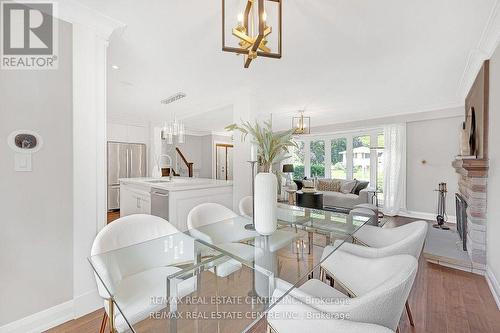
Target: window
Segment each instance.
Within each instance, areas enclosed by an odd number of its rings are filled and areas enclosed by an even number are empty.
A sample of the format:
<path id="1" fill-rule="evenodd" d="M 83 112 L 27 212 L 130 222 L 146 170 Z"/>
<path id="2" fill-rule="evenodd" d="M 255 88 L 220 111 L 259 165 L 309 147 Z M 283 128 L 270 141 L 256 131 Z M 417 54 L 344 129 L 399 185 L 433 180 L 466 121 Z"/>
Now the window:
<path id="1" fill-rule="evenodd" d="M 324 178 L 325 176 L 325 141 L 320 140 L 310 141 L 310 150 L 311 172 L 311 177 L 315 177 Z"/>
<path id="2" fill-rule="evenodd" d="M 370 181 L 371 152 L 370 147 L 370 138 L 369 134 L 364 136 L 357 136 L 353 138 L 353 149 L 352 153 L 353 157 L 353 178 L 359 180 Z"/>
<path id="3" fill-rule="evenodd" d="M 343 179 L 347 179 L 347 173 L 346 169 L 347 165 L 347 155 L 346 157 L 347 149 L 347 138 L 340 138 L 331 140 L 331 178 Z"/>
<path id="4" fill-rule="evenodd" d="M 355 179 L 368 181 L 371 188 L 377 188 L 379 205 L 383 205 L 384 168 L 384 135 L 381 129 L 372 129 L 347 132 L 341 134 L 305 136 L 300 136 L 299 149 L 291 151 L 292 157 L 289 162 L 294 164 L 294 179 L 310 178 L 315 177 L 322 178 Z"/>
<path id="5" fill-rule="evenodd" d="M 304 153 L 305 143 L 302 141 L 296 141 L 298 148 L 292 148 L 291 151 L 291 162 L 294 166 L 294 170 L 293 179 L 302 179 L 305 177 L 304 164 L 305 157 Z"/>

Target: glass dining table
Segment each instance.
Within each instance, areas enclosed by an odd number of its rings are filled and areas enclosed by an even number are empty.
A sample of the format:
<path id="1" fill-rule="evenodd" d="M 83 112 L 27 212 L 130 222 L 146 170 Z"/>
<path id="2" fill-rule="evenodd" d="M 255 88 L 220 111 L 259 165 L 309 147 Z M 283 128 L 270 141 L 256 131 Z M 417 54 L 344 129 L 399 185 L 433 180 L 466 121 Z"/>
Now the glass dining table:
<path id="1" fill-rule="evenodd" d="M 177 233 L 90 257 L 89 261 L 99 282 L 98 287 L 108 295 L 114 305 L 113 312 L 114 324 L 118 332 L 184 332 L 188 333 L 223 332 L 231 333 L 250 332 L 265 332 L 265 314 L 280 300 L 272 295 L 279 287 L 282 297 L 312 277 L 318 277 L 324 246 L 335 244 L 336 249 L 345 241 L 349 240 L 356 231 L 367 223 L 368 218 L 363 216 L 351 216 L 342 213 L 278 204 L 278 228 L 272 235 L 264 236 L 244 227 L 251 222 L 251 218 L 241 216 L 209 224 L 185 233 Z"/>

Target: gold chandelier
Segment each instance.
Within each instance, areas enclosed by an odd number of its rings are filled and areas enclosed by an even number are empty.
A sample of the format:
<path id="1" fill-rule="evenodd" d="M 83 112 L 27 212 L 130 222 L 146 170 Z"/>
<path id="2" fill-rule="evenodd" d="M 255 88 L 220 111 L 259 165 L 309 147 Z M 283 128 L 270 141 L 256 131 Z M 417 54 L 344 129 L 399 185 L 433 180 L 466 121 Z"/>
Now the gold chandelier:
<path id="1" fill-rule="evenodd" d="M 310 124 L 311 118 L 309 117 L 305 117 L 304 115 L 304 111 L 302 110 L 300 111 L 299 112 L 299 117 L 292 117 L 292 129 L 295 129 L 294 134 L 310 134 Z"/>
<path id="2" fill-rule="evenodd" d="M 251 62 L 259 56 L 278 59 L 281 58 L 282 44 L 282 0 L 244 0 L 243 4 L 240 0 L 222 0 L 222 27 L 223 51 L 236 53 L 244 55 L 244 67 L 248 68 Z M 237 22 L 226 20 L 226 11 L 238 12 L 235 16 Z M 231 32 L 232 40 L 226 41 L 227 32 Z M 276 33 L 270 23 L 272 13 L 272 20 L 275 24 Z M 276 53 L 272 52 L 271 43 L 278 49 Z M 242 9 L 244 4 L 244 12 L 238 11 Z M 226 23 L 231 24 L 226 27 Z M 237 25 L 230 25 L 235 23 Z"/>

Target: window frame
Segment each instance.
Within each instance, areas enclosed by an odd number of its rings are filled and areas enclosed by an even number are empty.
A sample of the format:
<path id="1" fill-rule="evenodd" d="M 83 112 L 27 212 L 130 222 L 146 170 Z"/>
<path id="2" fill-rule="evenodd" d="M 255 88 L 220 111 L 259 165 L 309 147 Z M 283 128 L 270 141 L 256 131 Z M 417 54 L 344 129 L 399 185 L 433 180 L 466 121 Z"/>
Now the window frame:
<path id="1" fill-rule="evenodd" d="M 351 180 L 353 179 L 353 141 L 354 137 L 370 135 L 370 146 L 372 147 L 378 145 L 378 135 L 383 133 L 383 128 L 376 127 L 378 128 L 361 129 L 357 130 L 329 133 L 305 135 L 300 135 L 294 136 L 294 139 L 298 141 L 304 142 L 304 176 L 311 179 L 311 154 L 310 147 L 311 141 L 324 141 L 325 145 L 325 178 L 331 178 L 331 147 L 332 140 L 337 139 L 344 138 L 347 140 L 346 151 L 346 179 Z M 375 188 L 377 173 L 378 173 L 377 150 L 370 150 L 370 188 Z"/>

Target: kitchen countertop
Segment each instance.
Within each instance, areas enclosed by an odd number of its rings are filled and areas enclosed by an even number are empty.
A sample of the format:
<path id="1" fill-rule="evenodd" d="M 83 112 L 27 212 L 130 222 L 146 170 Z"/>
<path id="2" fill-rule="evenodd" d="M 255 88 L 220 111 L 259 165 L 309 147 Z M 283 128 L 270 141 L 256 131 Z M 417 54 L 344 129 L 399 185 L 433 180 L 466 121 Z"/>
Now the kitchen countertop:
<path id="1" fill-rule="evenodd" d="M 232 187 L 234 182 L 230 181 L 201 178 L 175 177 L 174 176 L 171 182 L 168 177 L 156 178 L 142 177 L 140 178 L 125 178 L 119 179 L 120 183 L 123 184 L 137 185 L 142 187 L 146 187 L 171 191 L 182 191 L 221 187 Z"/>

